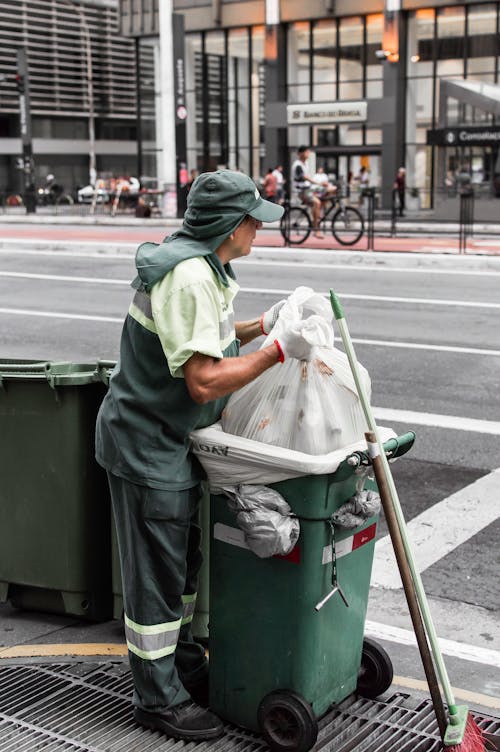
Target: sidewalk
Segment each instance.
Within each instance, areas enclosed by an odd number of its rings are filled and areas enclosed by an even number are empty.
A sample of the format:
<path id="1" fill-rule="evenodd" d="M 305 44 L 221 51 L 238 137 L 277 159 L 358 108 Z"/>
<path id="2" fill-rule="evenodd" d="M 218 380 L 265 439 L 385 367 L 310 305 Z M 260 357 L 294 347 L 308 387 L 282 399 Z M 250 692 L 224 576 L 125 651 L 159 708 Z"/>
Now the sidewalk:
<path id="1" fill-rule="evenodd" d="M 109 243 L 140 243 L 148 240 L 159 242 L 180 227 L 181 220 L 162 218 L 138 219 L 126 216 L 97 216 L 93 217 L 36 215 L 0 215 L 0 244 L 5 248 L 10 241 L 62 242 L 66 240 L 104 244 Z M 397 223 L 396 236 L 391 237 L 390 221 L 378 219 L 375 223 L 374 248 L 368 251 L 368 240 L 366 232 L 356 245 L 347 247 L 341 245 L 325 230 L 323 239 L 317 239 L 311 234 L 304 244 L 288 246 L 296 250 L 305 249 L 371 252 L 373 250 L 386 253 L 425 253 L 459 255 L 459 223 L 433 223 L 426 221 L 407 218 Z M 462 255 L 500 256 L 500 225 L 477 223 L 475 227 L 475 235 L 467 238 L 466 253 Z M 279 223 L 271 223 L 258 232 L 254 245 L 275 248 L 285 248 L 285 242 L 280 232 Z"/>

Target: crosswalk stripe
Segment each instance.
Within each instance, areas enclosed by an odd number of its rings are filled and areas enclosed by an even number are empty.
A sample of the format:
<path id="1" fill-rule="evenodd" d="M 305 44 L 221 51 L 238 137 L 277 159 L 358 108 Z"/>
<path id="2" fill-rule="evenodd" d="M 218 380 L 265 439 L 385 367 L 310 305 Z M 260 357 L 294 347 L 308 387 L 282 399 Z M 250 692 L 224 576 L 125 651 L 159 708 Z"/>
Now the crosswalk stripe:
<path id="1" fill-rule="evenodd" d="M 414 425 L 422 425 L 445 429 L 482 433 L 493 435 L 500 435 L 500 421 L 495 421 L 483 420 L 458 416 L 412 411 L 380 407 L 372 407 L 374 415 L 377 421 L 402 423 L 411 427 Z"/>
<path id="2" fill-rule="evenodd" d="M 479 663 L 496 668 L 500 668 L 500 652 L 498 651 L 452 640 L 439 638 L 439 646 L 444 654 L 463 660 Z M 417 645 L 415 634 L 412 630 L 405 629 L 392 625 L 385 624 L 367 620 L 365 623 L 365 635 L 375 639 L 379 639 L 404 645 L 413 646 Z"/>
<path id="3" fill-rule="evenodd" d="M 419 571 L 423 572 L 497 519 L 500 513 L 498 501 L 500 497 L 500 467 L 429 508 L 408 523 L 408 535 Z M 390 537 L 386 535 L 376 543 L 371 582 L 373 586 L 388 589 L 397 589 L 402 587 Z"/>

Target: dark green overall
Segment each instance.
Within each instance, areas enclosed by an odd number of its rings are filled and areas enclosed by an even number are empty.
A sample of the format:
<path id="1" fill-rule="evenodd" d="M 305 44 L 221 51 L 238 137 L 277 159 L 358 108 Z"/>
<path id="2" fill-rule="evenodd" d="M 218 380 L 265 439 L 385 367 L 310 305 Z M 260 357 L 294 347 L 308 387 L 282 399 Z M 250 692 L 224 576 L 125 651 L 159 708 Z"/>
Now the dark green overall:
<path id="1" fill-rule="evenodd" d="M 122 331 L 119 360 L 112 375 L 108 392 L 102 404 L 96 427 L 96 459 L 107 470 L 117 532 L 123 587 L 125 629 L 134 684 L 134 704 L 148 711 L 156 711 L 179 704 L 190 697 L 185 687 L 205 679 L 208 668 L 203 648 L 192 640 L 191 627 L 201 563 L 199 514 L 200 482 L 206 475 L 189 449 L 189 432 L 196 428 L 209 425 L 218 419 L 227 399 L 219 399 L 201 406 L 191 399 L 184 379 L 171 377 L 161 342 L 155 330 L 149 293 L 151 287 L 181 261 L 198 256 L 205 256 L 215 285 L 228 285 L 226 273 L 232 275 L 229 265 L 223 267 L 209 248 L 203 252 L 189 243 L 175 245 L 165 261 L 164 246 L 146 244 L 147 264 L 140 247 L 136 261 L 140 277 L 134 284 L 137 291 Z M 238 355 L 239 343 L 235 338 L 223 351 L 224 357 Z"/>

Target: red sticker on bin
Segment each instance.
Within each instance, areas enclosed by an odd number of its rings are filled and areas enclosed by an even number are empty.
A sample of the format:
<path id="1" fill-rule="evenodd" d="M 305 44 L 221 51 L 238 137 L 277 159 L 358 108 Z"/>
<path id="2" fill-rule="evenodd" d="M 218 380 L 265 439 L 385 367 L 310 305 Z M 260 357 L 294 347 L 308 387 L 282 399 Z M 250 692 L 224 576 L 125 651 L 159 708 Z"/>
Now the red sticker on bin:
<path id="1" fill-rule="evenodd" d="M 376 534 L 376 522 L 355 534 L 336 543 L 336 555 L 337 559 L 350 553 L 366 544 L 374 539 Z M 332 561 L 332 553 L 331 544 L 323 548 L 322 564 L 326 564 Z"/>

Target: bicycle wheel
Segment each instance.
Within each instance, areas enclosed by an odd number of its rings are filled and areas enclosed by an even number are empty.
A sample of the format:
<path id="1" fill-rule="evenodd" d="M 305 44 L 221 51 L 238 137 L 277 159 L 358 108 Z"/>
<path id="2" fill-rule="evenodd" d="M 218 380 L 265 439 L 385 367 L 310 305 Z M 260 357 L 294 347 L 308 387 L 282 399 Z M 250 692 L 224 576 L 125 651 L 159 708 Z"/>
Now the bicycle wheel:
<path id="1" fill-rule="evenodd" d="M 332 218 L 331 228 L 334 238 L 342 245 L 353 245 L 358 242 L 363 235 L 364 231 L 364 221 L 362 216 L 358 210 L 352 207 L 345 207 L 337 209 Z"/>
<path id="2" fill-rule="evenodd" d="M 291 207 L 285 211 L 280 224 L 280 231 L 286 242 L 293 244 L 302 244 L 309 237 L 311 230 L 311 221 L 307 211 L 299 207 Z"/>

